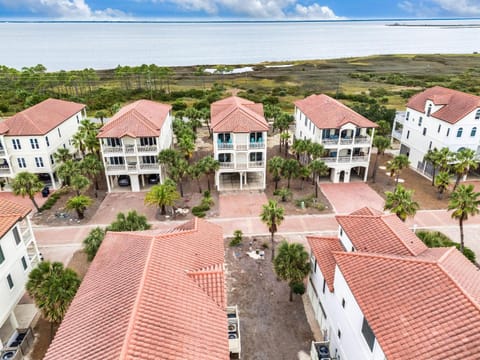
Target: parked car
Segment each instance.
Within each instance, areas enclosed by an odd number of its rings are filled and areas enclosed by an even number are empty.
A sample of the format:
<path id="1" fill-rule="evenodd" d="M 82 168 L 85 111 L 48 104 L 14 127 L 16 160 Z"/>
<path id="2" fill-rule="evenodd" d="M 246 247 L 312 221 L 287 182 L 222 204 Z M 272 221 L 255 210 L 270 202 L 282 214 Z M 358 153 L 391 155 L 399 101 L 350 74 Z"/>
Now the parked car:
<path id="1" fill-rule="evenodd" d="M 130 181 L 130 177 L 127 175 L 120 175 L 118 178 L 118 185 L 121 186 L 130 186 L 131 182 Z"/>
<path id="2" fill-rule="evenodd" d="M 151 184 L 158 184 L 159 182 L 159 175 L 157 174 L 150 174 L 148 177 L 148 183 Z"/>

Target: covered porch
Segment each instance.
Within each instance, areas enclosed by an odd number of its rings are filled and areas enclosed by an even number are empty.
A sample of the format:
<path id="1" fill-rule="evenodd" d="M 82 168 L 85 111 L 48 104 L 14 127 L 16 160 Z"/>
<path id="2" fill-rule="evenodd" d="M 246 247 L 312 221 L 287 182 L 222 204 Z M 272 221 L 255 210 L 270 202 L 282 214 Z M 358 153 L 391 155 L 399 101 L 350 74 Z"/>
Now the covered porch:
<path id="1" fill-rule="evenodd" d="M 248 190 L 260 190 L 265 188 L 265 175 L 264 171 L 241 171 L 239 172 L 218 172 L 216 175 L 216 185 L 218 191 L 225 191 Z"/>

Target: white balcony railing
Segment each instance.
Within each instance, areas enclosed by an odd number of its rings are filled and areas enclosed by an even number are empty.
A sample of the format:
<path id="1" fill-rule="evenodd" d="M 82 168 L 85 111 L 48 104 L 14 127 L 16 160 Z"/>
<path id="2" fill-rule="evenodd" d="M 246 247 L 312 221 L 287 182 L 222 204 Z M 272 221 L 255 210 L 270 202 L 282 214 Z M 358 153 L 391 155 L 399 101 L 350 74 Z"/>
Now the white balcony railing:
<path id="1" fill-rule="evenodd" d="M 126 165 L 124 164 L 107 164 L 106 166 L 106 170 L 109 171 L 126 171 Z"/>
<path id="2" fill-rule="evenodd" d="M 134 144 L 128 144 L 130 145 L 118 146 L 103 146 L 103 154 L 118 154 L 123 153 L 127 154 L 140 153 L 138 152 L 145 153 L 149 153 L 156 154 L 160 151 L 157 145 L 146 145 L 146 146 Z"/>
<path id="3" fill-rule="evenodd" d="M 354 138 L 324 138 L 321 143 L 324 145 L 342 145 L 363 144 L 370 144 L 371 140 L 371 137 L 367 135 L 363 136 L 357 136 Z"/>
<path id="4" fill-rule="evenodd" d="M 217 146 L 218 150 L 232 150 L 234 149 L 238 151 L 246 151 L 250 149 L 264 149 L 265 147 L 265 142 L 251 142 L 247 144 L 231 143 L 217 143 Z"/>
<path id="5" fill-rule="evenodd" d="M 128 164 L 112 164 L 106 165 L 106 168 L 107 172 L 135 172 L 141 170 L 154 170 L 158 171 L 159 169 L 159 164 L 157 163 L 132 163 Z"/>
<path id="6" fill-rule="evenodd" d="M 231 143 L 218 143 L 217 146 L 219 150 L 229 150 L 233 149 L 233 144 Z"/>
<path id="7" fill-rule="evenodd" d="M 118 146 L 114 147 L 110 146 L 103 146 L 103 152 L 104 154 L 113 153 L 123 153 L 123 147 Z"/>
<path id="8" fill-rule="evenodd" d="M 357 144 L 370 144 L 371 142 L 371 137 L 369 136 L 358 136 L 360 137 L 356 137 L 354 143 Z"/>
<path id="9" fill-rule="evenodd" d="M 329 163 L 355 163 L 368 162 L 368 156 L 362 156 L 347 156 L 331 157 L 325 157 L 318 159 L 328 164 Z"/>
<path id="10" fill-rule="evenodd" d="M 240 169 L 238 170 L 253 168 L 261 168 L 265 166 L 265 165 L 264 161 L 252 161 L 248 162 L 241 162 L 237 163 L 231 162 L 221 162 L 220 165 L 220 169 Z"/>
<path id="11" fill-rule="evenodd" d="M 10 174 L 11 172 L 11 170 L 8 165 L 1 165 L 0 168 L 0 174 Z"/>
<path id="12" fill-rule="evenodd" d="M 6 156 L 6 151 L 4 149 L 0 149 L 0 156 Z"/>

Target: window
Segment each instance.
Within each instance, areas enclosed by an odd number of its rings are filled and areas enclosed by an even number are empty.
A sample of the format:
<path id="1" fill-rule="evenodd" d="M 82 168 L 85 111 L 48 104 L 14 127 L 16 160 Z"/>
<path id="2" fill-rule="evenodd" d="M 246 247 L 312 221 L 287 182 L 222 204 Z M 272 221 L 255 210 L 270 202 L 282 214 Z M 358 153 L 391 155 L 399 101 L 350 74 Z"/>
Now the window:
<path id="1" fill-rule="evenodd" d="M 0 264 L 2 264 L 4 262 L 5 258 L 3 251 L 0 245 Z"/>
<path id="2" fill-rule="evenodd" d="M 431 150 L 432 146 L 432 141 L 430 141 L 429 146 L 429 150 Z"/>
<path id="3" fill-rule="evenodd" d="M 480 120 L 480 108 L 478 111 L 477 109 L 475 116 L 475 120 Z"/>
<path id="4" fill-rule="evenodd" d="M 346 303 L 344 298 L 342 298 L 342 307 L 345 308 L 345 305 Z"/>
<path id="5" fill-rule="evenodd" d="M 341 336 L 341 331 L 342 330 L 338 329 L 337 334 L 337 335 L 340 340 Z"/>
<path id="6" fill-rule="evenodd" d="M 44 167 L 43 159 L 40 157 L 35 157 L 36 168 L 37 167 Z"/>
<path id="7" fill-rule="evenodd" d="M 423 128 L 423 136 L 425 136 L 427 132 L 427 129 L 425 128 Z"/>
<path id="8" fill-rule="evenodd" d="M 17 160 L 19 168 L 26 168 L 26 163 L 24 158 L 17 158 Z"/>
<path id="9" fill-rule="evenodd" d="M 10 274 L 7 275 L 7 280 L 9 288 L 10 289 L 11 289 L 15 286 L 14 285 L 12 278 Z"/>
<path id="10" fill-rule="evenodd" d="M 419 118 L 418 126 L 421 126 L 422 124 L 423 119 L 424 118 L 420 117 Z"/>
<path id="11" fill-rule="evenodd" d="M 219 133 L 218 136 L 218 141 L 221 143 L 230 143 L 232 142 L 231 138 L 231 134 L 229 133 Z"/>
<path id="12" fill-rule="evenodd" d="M 313 134 L 315 134 L 315 130 L 316 126 L 313 126 Z"/>
<path id="13" fill-rule="evenodd" d="M 409 129 L 407 132 L 406 139 L 409 139 L 410 131 Z"/>
<path id="14" fill-rule="evenodd" d="M 456 137 L 462 137 L 463 129 L 461 126 L 457 131 L 457 133 Z"/>
<path id="15" fill-rule="evenodd" d="M 51 153 L 50 157 L 50 161 L 52 165 L 55 163 L 53 155 Z"/>
<path id="16" fill-rule="evenodd" d="M 45 139 L 47 147 L 51 146 L 50 145 L 49 140 L 47 135 L 45 138 Z"/>
<path id="17" fill-rule="evenodd" d="M 440 133 L 441 128 L 441 124 L 438 125 L 437 133 Z"/>
<path id="18" fill-rule="evenodd" d="M 409 119 L 409 115 L 411 114 L 407 111 L 406 113 L 405 120 L 408 121 Z"/>
<path id="19" fill-rule="evenodd" d="M 140 145 L 143 146 L 153 146 L 157 144 L 156 138 L 154 137 L 144 137 L 140 138 Z"/>
<path id="20" fill-rule="evenodd" d="M 263 140 L 262 132 L 253 132 L 255 133 L 250 133 L 250 143 L 260 142 L 264 141 Z"/>
<path id="21" fill-rule="evenodd" d="M 470 136 L 473 137 L 476 135 L 477 127 L 473 127 L 471 131 Z"/>
<path id="22" fill-rule="evenodd" d="M 109 161 L 111 165 L 119 165 L 124 164 L 124 158 L 122 157 L 113 157 L 109 158 Z"/>
<path id="23" fill-rule="evenodd" d="M 79 124 L 80 120 L 78 115 L 76 115 L 77 124 Z"/>
<path id="24" fill-rule="evenodd" d="M 263 154 L 260 152 L 252 152 L 254 153 L 250 153 L 250 161 L 261 161 L 263 160 L 262 157 Z"/>
<path id="25" fill-rule="evenodd" d="M 22 256 L 21 260 L 24 271 L 25 270 L 28 268 L 28 265 L 26 260 L 24 256 Z"/>
<path id="26" fill-rule="evenodd" d="M 19 235 L 18 228 L 16 227 L 14 227 L 12 231 L 13 231 L 13 233 L 15 240 L 16 245 L 20 244 L 21 240 L 20 233 Z"/>
<path id="27" fill-rule="evenodd" d="M 156 164 L 157 162 L 157 157 L 155 156 L 142 156 L 142 162 L 145 164 Z"/>
<path id="28" fill-rule="evenodd" d="M 119 138 L 107 138 L 106 141 L 108 146 L 115 147 L 117 146 L 121 146 L 121 143 Z"/>
<path id="29" fill-rule="evenodd" d="M 231 154 L 227 153 L 220 153 L 222 154 L 218 154 L 218 161 L 222 163 L 223 162 L 231 162 Z"/>
<path id="30" fill-rule="evenodd" d="M 305 128 L 307 126 L 307 122 L 308 120 L 306 116 L 305 117 L 305 123 L 304 121 Z"/>
<path id="31" fill-rule="evenodd" d="M 12 139 L 12 145 L 14 150 L 20 150 L 21 148 L 20 140 L 18 139 Z"/>
<path id="32" fill-rule="evenodd" d="M 326 284 L 326 280 L 324 278 L 322 291 L 325 295 Z"/>
<path id="33" fill-rule="evenodd" d="M 60 128 L 57 128 L 58 134 L 61 139 L 62 134 L 61 136 L 61 133 Z"/>
<path id="34" fill-rule="evenodd" d="M 34 149 L 39 149 L 38 139 L 30 139 L 31 148 Z"/>
<path id="35" fill-rule="evenodd" d="M 343 228 L 340 228 L 340 236 L 343 236 Z"/>
<path id="36" fill-rule="evenodd" d="M 372 350 L 373 352 L 373 349 L 375 341 L 375 336 L 366 319 L 364 317 L 362 327 L 362 333 L 371 351 Z"/>
<path id="37" fill-rule="evenodd" d="M 432 105 L 433 104 L 429 104 L 427 109 L 427 113 L 426 115 L 427 117 L 431 115 Z"/>
<path id="38" fill-rule="evenodd" d="M 448 128 L 447 131 L 446 136 L 448 137 L 450 132 L 450 128 Z"/>

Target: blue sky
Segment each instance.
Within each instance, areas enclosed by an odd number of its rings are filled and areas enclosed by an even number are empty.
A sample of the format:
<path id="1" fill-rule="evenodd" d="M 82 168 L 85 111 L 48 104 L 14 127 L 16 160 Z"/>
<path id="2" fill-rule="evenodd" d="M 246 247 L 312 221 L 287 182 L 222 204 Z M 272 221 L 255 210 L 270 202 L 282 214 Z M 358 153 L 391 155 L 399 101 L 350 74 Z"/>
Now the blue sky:
<path id="1" fill-rule="evenodd" d="M 106 0 L 0 0 L 0 19 L 9 20 L 152 20 L 185 19 L 205 20 L 230 19 L 264 20 L 288 19 L 354 19 L 377 18 L 458 17 L 480 17 L 480 0 L 292 0 Z"/>

